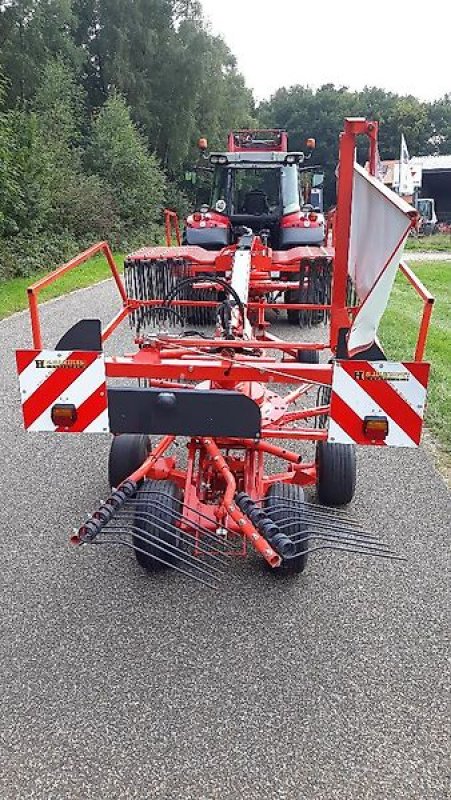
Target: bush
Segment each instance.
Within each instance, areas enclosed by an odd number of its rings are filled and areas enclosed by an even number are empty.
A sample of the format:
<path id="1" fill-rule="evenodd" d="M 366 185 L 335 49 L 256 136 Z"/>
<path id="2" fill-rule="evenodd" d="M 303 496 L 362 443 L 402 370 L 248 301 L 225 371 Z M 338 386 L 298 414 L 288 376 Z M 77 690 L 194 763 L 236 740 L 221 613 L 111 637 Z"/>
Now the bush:
<path id="1" fill-rule="evenodd" d="M 59 187 L 55 197 L 53 227 L 57 230 L 67 230 L 77 240 L 84 240 L 90 238 L 97 240 L 111 237 L 117 239 L 121 239 L 121 227 L 116 203 L 113 195 L 113 191 L 99 176 L 79 174 L 68 176 L 67 180 Z"/>
<path id="2" fill-rule="evenodd" d="M 15 277 L 29 277 L 39 270 L 50 271 L 73 256 L 82 249 L 92 242 L 79 243 L 67 231 L 60 234 L 46 234 L 42 232 L 31 235 L 18 235 L 9 239 L 0 239 L 0 280 L 5 280 Z"/>
<path id="3" fill-rule="evenodd" d="M 145 244 L 160 244 L 162 240 L 162 208 L 164 201 L 165 177 L 154 156 L 148 152 L 144 139 L 131 121 L 129 111 L 123 99 L 113 94 L 99 113 L 92 126 L 92 139 L 85 154 L 81 148 L 82 96 L 69 67 L 56 59 L 46 65 L 32 110 L 15 109 L 0 115 L 0 280 L 18 276 L 28 277 L 38 270 L 51 269 L 94 242 L 105 239 L 115 248 L 134 249 Z"/>
<path id="4" fill-rule="evenodd" d="M 121 96 L 113 94 L 104 105 L 93 124 L 91 142 L 86 155 L 86 162 L 89 170 L 110 185 L 115 187 L 115 199 L 125 236 L 133 236 L 137 231 L 150 230 L 161 221 L 161 214 L 164 201 L 165 177 L 154 155 L 149 152 L 144 138 L 133 124 L 129 110 Z"/>

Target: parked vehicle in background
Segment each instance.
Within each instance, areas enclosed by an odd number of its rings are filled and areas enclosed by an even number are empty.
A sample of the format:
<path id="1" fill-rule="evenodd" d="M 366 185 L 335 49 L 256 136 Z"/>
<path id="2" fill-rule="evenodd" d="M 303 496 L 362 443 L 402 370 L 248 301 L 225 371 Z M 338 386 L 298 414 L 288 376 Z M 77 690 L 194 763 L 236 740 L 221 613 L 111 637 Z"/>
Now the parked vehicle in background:
<path id="1" fill-rule="evenodd" d="M 418 198 L 415 204 L 420 216 L 419 230 L 418 228 L 419 235 L 431 235 L 436 231 L 438 220 L 435 207 L 435 200 L 432 198 Z"/>

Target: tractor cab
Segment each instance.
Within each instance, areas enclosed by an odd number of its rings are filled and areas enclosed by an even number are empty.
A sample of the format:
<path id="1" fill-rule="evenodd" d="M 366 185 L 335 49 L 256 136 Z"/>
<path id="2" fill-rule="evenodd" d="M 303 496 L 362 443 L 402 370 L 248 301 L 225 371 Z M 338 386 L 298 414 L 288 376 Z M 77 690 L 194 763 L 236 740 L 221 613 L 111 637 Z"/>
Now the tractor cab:
<path id="1" fill-rule="evenodd" d="M 322 210 L 322 188 L 311 180 L 312 168 L 303 166 L 308 157 L 302 152 L 288 152 L 286 132 L 277 130 L 266 131 L 240 131 L 229 133 L 227 153 L 211 153 L 207 158 L 214 169 L 210 202 L 188 217 L 185 235 L 187 244 L 197 245 L 210 249 L 217 249 L 236 242 L 245 226 L 262 237 L 274 248 L 283 249 L 303 245 L 321 245 L 324 240 L 325 225 Z M 308 147 L 312 149 L 314 144 L 313 140 L 309 140 Z"/>

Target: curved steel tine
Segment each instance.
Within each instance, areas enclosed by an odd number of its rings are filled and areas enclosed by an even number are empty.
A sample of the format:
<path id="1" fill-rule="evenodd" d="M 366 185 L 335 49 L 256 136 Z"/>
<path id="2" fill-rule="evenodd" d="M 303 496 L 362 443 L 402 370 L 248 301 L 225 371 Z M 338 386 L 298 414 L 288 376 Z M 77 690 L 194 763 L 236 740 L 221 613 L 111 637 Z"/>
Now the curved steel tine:
<path id="1" fill-rule="evenodd" d="M 293 499 L 287 502 L 285 497 L 278 495 L 273 495 L 270 500 L 281 500 L 285 502 L 275 504 L 271 502 L 267 507 L 269 509 L 277 509 L 284 508 L 289 509 L 295 506 L 300 507 L 307 512 L 313 512 L 324 514 L 324 517 L 339 518 L 348 520 L 350 524 L 356 525 L 360 524 L 356 519 L 352 517 L 341 508 L 334 508 L 330 506 L 326 506 L 321 504 L 310 503 L 304 500 L 302 501 Z M 264 498 L 254 502 L 262 502 L 266 499 Z"/>
<path id="2" fill-rule="evenodd" d="M 332 524 L 316 519 L 306 519 L 305 523 L 309 525 L 314 525 L 319 528 L 336 530 L 338 532 L 340 531 L 351 534 L 357 538 L 364 538 L 375 541 L 379 541 L 378 537 L 362 529 L 358 529 L 350 528 L 344 525 Z M 288 520 L 288 518 L 284 518 L 284 521 L 276 523 L 281 531 L 292 526 L 293 524 L 293 520 Z"/>
<path id="3" fill-rule="evenodd" d="M 338 544 L 344 544 L 349 543 L 359 547 L 365 548 L 369 550 L 380 550 L 394 552 L 388 544 L 383 542 L 369 543 L 365 541 L 362 542 L 352 537 L 347 537 L 330 533 L 327 535 L 313 530 L 311 531 L 305 531 L 306 535 L 291 539 L 296 544 L 313 539 L 318 539 L 326 541 L 336 542 Z"/>
<path id="4" fill-rule="evenodd" d="M 196 538 L 190 534 L 181 531 L 178 527 L 174 526 L 167 522 L 156 519 L 149 514 L 141 513 L 133 516 L 133 521 L 135 520 L 149 522 L 160 530 L 169 533 L 177 532 L 182 537 L 192 539 L 196 546 L 197 550 L 207 557 L 224 565 L 227 563 L 226 559 L 217 555 L 217 551 L 212 552 L 208 550 L 204 550 Z M 107 525 L 104 530 L 114 530 L 114 526 Z M 161 525 L 156 525 L 157 522 L 162 523 Z"/>
<path id="5" fill-rule="evenodd" d="M 157 561 L 194 580 L 213 589 L 218 589 L 217 584 L 211 582 L 182 568 L 163 559 L 153 555 L 152 557 Z M 114 545 L 127 547 L 134 550 L 142 553 L 148 555 L 146 551 L 134 545 L 130 542 L 119 540 L 104 540 L 94 539 L 91 544 L 98 545 L 104 545 L 109 546 Z M 216 576 L 209 576 L 213 580 Z"/>
<path id="6" fill-rule="evenodd" d="M 198 516 L 210 522 L 211 524 L 211 518 L 207 515 L 200 511 L 196 509 L 195 512 Z M 157 490 L 150 490 L 145 494 L 149 494 L 163 495 L 167 497 L 172 497 L 169 494 L 161 492 Z M 229 528 L 223 528 L 229 533 L 234 533 Z M 143 501 L 139 501 L 137 494 L 134 499 L 139 502 L 145 502 Z M 213 536 L 216 534 L 208 532 Z"/>
<path id="7" fill-rule="evenodd" d="M 352 533 L 328 531 L 317 530 L 316 528 L 308 528 L 288 538 L 295 543 L 303 541 L 311 535 L 323 536 L 324 538 L 331 537 L 335 540 L 340 541 L 353 541 L 357 546 L 382 547 L 386 548 L 391 546 L 388 543 L 380 540 L 369 539 L 361 537 L 355 537 Z"/>
<path id="8" fill-rule="evenodd" d="M 386 550 L 368 552 L 368 550 L 355 548 L 341 547 L 334 546 L 329 544 L 319 545 L 316 547 L 305 550 L 303 554 L 308 554 L 322 550 L 331 550 L 370 556 L 385 558 L 390 560 L 403 561 L 407 561 L 407 558 L 396 554 L 390 551 L 384 551 Z"/>
<path id="9" fill-rule="evenodd" d="M 190 521 L 190 525 L 196 529 L 204 536 L 209 537 L 214 541 L 223 545 L 223 540 L 219 535 L 203 526 L 202 526 L 197 523 Z M 185 520 L 186 518 L 183 514 L 183 512 L 174 511 L 173 514 L 181 520 Z M 196 510 L 195 513 L 211 522 L 211 518 Z M 234 534 L 229 528 L 222 526 L 227 533 Z M 164 510 L 166 510 L 163 505 L 157 501 L 156 505 Z M 145 500 L 134 502 L 137 506 L 138 503 L 145 504 Z M 118 512 L 121 513 L 125 510 L 125 507 Z M 229 546 L 233 546 L 229 541 Z"/>
<path id="10" fill-rule="evenodd" d="M 207 541 L 205 545 L 213 551 L 222 555 L 224 554 L 224 542 L 217 534 L 213 534 L 209 531 L 201 526 L 199 526 L 194 522 L 189 521 L 189 525 L 199 532 L 203 540 L 209 537 L 211 537 L 216 545 L 221 544 L 223 549 L 215 547 Z M 120 519 L 120 515 L 134 517 L 135 515 L 132 509 L 122 509 L 119 515 L 114 519 Z M 139 515 L 143 518 L 154 519 L 154 518 L 151 512 L 138 510 Z M 175 517 L 180 521 L 186 521 L 186 518 L 179 512 L 173 512 Z M 193 535 L 183 531 L 183 535 L 190 536 L 195 539 Z M 233 549 L 233 544 L 229 543 L 229 544 Z"/>
<path id="11" fill-rule="evenodd" d="M 201 538 L 199 539 L 193 534 L 181 529 L 177 526 L 173 526 L 175 530 L 177 530 L 184 539 L 188 539 L 194 543 L 199 549 L 203 548 L 204 555 L 225 562 L 224 560 L 227 555 L 225 548 L 225 543 L 220 540 L 213 545 L 209 542 L 204 540 L 207 538 L 208 534 L 200 534 Z M 142 512 L 137 515 L 143 520 L 146 520 L 152 523 L 155 518 L 154 516 L 145 512 Z M 136 514 L 132 514 L 125 518 L 131 524 L 137 516 Z M 230 544 L 229 550 L 237 549 L 236 545 Z M 215 545 L 223 544 L 222 548 Z M 118 520 L 113 520 L 113 522 L 120 522 L 119 518 Z"/>
<path id="12" fill-rule="evenodd" d="M 136 538 L 144 542 L 151 540 L 152 547 L 157 547 L 157 549 L 167 553 L 168 555 L 176 557 L 179 560 L 198 570 L 207 574 L 211 571 L 220 574 L 224 572 L 217 567 L 210 564 L 206 565 L 190 553 L 180 550 L 176 546 L 166 542 L 162 543 L 161 539 L 136 525 L 133 524 L 131 534 Z"/>
<path id="13" fill-rule="evenodd" d="M 129 506 L 125 505 L 119 511 L 116 518 L 118 519 L 122 515 L 133 515 L 133 509 L 142 506 L 146 506 L 148 505 L 145 500 L 139 500 L 133 499 L 133 503 Z M 195 522 L 190 521 L 190 525 L 197 530 L 204 536 L 208 536 L 214 540 L 222 543 L 222 539 L 218 534 Z M 174 510 L 170 514 L 180 521 L 186 521 L 186 518 L 182 512 Z M 162 503 L 157 500 L 154 504 L 156 507 L 166 512 L 167 510 L 163 503 Z M 233 533 L 228 528 L 224 528 L 229 533 Z M 149 514 L 152 512 L 146 511 L 145 514 Z"/>

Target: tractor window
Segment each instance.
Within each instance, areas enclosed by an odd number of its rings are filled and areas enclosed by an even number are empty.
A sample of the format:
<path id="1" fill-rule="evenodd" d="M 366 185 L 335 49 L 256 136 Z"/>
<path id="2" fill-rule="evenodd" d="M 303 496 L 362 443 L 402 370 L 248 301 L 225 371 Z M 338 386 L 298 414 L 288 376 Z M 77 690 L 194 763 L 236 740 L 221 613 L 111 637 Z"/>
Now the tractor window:
<path id="1" fill-rule="evenodd" d="M 223 212 L 227 210 L 228 212 L 231 176 L 230 171 L 227 167 L 217 166 L 214 172 L 213 184 L 211 202 L 211 208 Z"/>
<path id="2" fill-rule="evenodd" d="M 280 174 L 278 169 L 247 168 L 234 170 L 232 213 L 239 214 L 248 214 L 252 215 L 261 213 L 280 214 Z"/>
<path id="3" fill-rule="evenodd" d="M 281 168 L 281 189 L 283 205 L 283 215 L 296 212 L 300 210 L 299 186 L 298 169 L 296 165 L 286 165 Z"/>
<path id="4" fill-rule="evenodd" d="M 234 167 L 217 165 L 214 173 L 211 208 L 226 214 L 247 214 L 251 215 L 268 214 L 276 215 L 293 213 L 301 209 L 298 167 L 294 165 L 290 165 L 266 167 Z"/>

